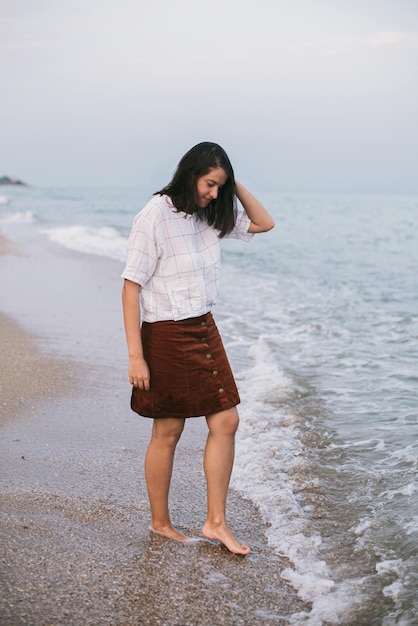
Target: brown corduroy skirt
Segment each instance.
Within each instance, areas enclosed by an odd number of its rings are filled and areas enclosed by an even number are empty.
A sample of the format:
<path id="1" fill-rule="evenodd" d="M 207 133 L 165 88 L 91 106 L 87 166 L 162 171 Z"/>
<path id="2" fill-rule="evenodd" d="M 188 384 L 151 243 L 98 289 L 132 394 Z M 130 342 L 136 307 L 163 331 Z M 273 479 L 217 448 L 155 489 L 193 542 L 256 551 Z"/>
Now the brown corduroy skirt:
<path id="1" fill-rule="evenodd" d="M 240 400 L 235 381 L 217 328 L 211 313 L 199 317 L 179 321 L 143 322 L 141 330 L 144 354 L 150 370 L 150 390 L 146 391 L 133 387 L 132 391 L 131 406 L 132 410 L 145 417 L 160 418 L 183 418 L 205 416 L 231 408 L 239 404 Z"/>

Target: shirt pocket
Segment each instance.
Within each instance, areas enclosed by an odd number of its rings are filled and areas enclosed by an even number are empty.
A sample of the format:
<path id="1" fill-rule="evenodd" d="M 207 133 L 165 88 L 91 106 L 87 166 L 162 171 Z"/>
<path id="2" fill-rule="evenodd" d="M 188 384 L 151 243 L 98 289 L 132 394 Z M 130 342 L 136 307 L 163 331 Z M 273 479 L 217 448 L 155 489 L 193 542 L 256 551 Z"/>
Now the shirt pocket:
<path id="1" fill-rule="evenodd" d="M 168 283 L 167 288 L 168 295 L 173 314 L 174 320 L 179 320 L 197 316 L 206 312 L 206 292 L 203 278 L 199 277 L 192 277 L 190 278 L 182 278 Z"/>

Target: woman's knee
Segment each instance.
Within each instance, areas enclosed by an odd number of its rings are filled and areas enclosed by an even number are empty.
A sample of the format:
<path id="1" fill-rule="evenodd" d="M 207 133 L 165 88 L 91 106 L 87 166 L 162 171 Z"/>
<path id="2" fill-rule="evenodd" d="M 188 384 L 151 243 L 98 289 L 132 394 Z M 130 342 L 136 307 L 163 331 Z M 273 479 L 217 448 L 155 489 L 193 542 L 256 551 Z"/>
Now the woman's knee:
<path id="1" fill-rule="evenodd" d="M 152 432 L 152 439 L 157 442 L 164 445 L 176 445 L 180 438 L 184 428 L 184 420 L 180 419 L 155 419 L 154 422 Z"/>
<path id="2" fill-rule="evenodd" d="M 239 424 L 239 416 L 236 407 L 217 413 L 209 415 L 206 418 L 209 429 L 212 434 L 227 435 L 235 435 Z"/>

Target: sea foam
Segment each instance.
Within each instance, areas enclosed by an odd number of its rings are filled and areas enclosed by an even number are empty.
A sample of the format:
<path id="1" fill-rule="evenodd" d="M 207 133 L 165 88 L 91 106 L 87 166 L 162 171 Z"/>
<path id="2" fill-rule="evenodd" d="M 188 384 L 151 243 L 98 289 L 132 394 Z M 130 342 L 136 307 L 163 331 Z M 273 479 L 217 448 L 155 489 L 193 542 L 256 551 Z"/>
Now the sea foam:
<path id="1" fill-rule="evenodd" d="M 4 224 L 11 223 L 33 223 L 37 221 L 36 215 L 30 210 L 25 211 L 9 212 L 0 214 L 0 222 Z"/>
<path id="2" fill-rule="evenodd" d="M 338 624 L 345 613 L 359 600 L 361 580 L 347 580 L 337 585 L 327 563 L 321 555 L 322 537 L 312 526 L 295 494 L 299 489 L 298 481 L 315 482 L 304 473 L 303 444 L 301 440 L 301 417 L 290 410 L 291 404 L 288 400 L 298 387 L 278 366 L 265 338 L 259 337 L 249 350 L 256 365 L 238 376 L 243 405 L 240 409 L 241 421 L 237 439 L 235 467 L 232 480 L 232 486 L 256 504 L 264 521 L 269 525 L 266 534 L 269 543 L 277 553 L 289 559 L 292 567 L 286 567 L 280 575 L 293 586 L 302 600 L 313 603 L 311 612 L 294 614 L 291 623 L 321 624 L 325 621 Z"/>
<path id="3" fill-rule="evenodd" d="M 118 261 L 124 261 L 126 257 L 127 243 L 127 239 L 120 234 L 115 228 L 109 227 L 102 227 L 98 228 L 87 226 L 76 225 L 70 226 L 45 229 L 40 231 L 47 236 L 52 242 L 57 243 L 69 249 L 87 254 L 105 256 Z"/>

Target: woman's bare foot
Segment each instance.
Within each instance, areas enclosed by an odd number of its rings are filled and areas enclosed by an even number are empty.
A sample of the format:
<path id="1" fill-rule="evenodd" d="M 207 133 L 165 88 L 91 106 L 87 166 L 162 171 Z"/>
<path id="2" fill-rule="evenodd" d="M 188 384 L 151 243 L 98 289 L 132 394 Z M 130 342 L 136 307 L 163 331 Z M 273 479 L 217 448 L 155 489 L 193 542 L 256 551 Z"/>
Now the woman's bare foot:
<path id="1" fill-rule="evenodd" d="M 176 530 L 173 526 L 169 526 L 163 527 L 158 530 L 150 526 L 149 529 L 152 532 L 159 535 L 179 542 L 188 543 L 192 543 L 200 540 L 197 538 L 192 538 L 185 535 Z"/>
<path id="2" fill-rule="evenodd" d="M 220 525 L 212 525 L 206 522 L 202 529 L 202 533 L 206 538 L 219 541 L 226 546 L 227 549 L 234 554 L 246 555 L 250 552 L 250 548 L 245 543 L 239 543 L 226 524 Z"/>

